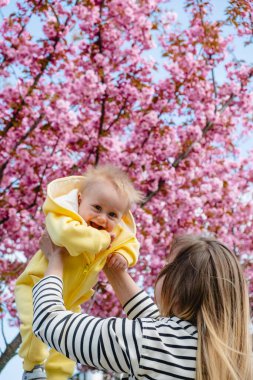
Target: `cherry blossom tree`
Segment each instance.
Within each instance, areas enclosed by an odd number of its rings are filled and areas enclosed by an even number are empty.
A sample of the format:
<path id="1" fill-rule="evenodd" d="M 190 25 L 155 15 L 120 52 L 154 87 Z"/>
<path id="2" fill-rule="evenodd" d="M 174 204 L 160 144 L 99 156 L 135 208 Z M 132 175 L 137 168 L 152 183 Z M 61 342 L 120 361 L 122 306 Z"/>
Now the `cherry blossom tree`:
<path id="1" fill-rule="evenodd" d="M 234 56 L 233 44 L 235 39 L 249 46 L 253 38 L 253 8 L 248 0 L 227 1 L 223 20 L 217 20 L 212 12 L 212 1 L 186 0 L 184 9 L 188 18 L 188 26 L 177 24 L 175 12 L 169 10 L 168 2 L 160 0 L 28 0 L 17 3 L 15 12 L 2 19 L 0 46 L 0 73 L 2 88 L 0 95 L 1 126 L 0 159 L 1 202 L 0 219 L 1 309 L 3 318 L 7 310 L 11 317 L 10 323 L 18 324 L 13 294 L 15 280 L 37 249 L 44 219 L 41 207 L 44 201 L 47 183 L 58 177 L 83 174 L 88 166 L 110 161 L 123 168 L 146 197 L 144 202 L 133 210 L 136 219 L 141 249 L 139 261 L 131 274 L 146 288 L 151 287 L 166 258 L 174 235 L 182 233 L 201 233 L 214 235 L 228 244 L 239 256 L 249 280 L 251 299 L 253 301 L 253 272 L 252 263 L 253 241 L 253 207 L 252 192 L 253 172 L 251 162 L 252 150 L 245 153 L 243 141 L 252 139 L 253 121 L 252 65 Z M 110 287 L 101 282 L 93 299 L 83 307 L 99 315 L 120 315 L 121 311 Z M 14 353 L 19 341 L 17 337 L 7 359 Z M 9 1 L 1 0 L 0 6 L 5 6 Z M 224 73 L 221 78 L 217 73 L 221 69 Z"/>

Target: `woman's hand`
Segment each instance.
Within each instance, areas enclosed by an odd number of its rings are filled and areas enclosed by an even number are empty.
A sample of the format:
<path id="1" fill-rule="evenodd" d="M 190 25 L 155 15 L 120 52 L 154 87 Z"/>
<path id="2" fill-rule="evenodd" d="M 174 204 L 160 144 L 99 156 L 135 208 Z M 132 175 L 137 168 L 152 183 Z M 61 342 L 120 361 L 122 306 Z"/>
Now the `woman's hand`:
<path id="1" fill-rule="evenodd" d="M 109 259 L 107 264 L 104 266 L 103 270 L 109 282 L 113 288 L 115 293 L 121 304 L 123 306 L 136 294 L 141 291 L 141 290 L 125 269 L 121 269 L 119 268 L 117 269 L 110 267 L 109 262 L 110 264 L 110 259 Z"/>
<path id="2" fill-rule="evenodd" d="M 49 261 L 52 256 L 53 256 L 55 251 L 58 247 L 53 243 L 46 229 L 45 229 L 39 241 L 39 247 L 43 252 Z"/>
<path id="3" fill-rule="evenodd" d="M 45 230 L 42 235 L 39 242 L 39 246 L 47 258 L 48 260 L 48 267 L 45 273 L 45 276 L 53 275 L 62 278 L 63 269 L 63 265 L 62 256 L 64 253 L 65 249 L 57 246 L 53 243 L 47 231 Z"/>
<path id="4" fill-rule="evenodd" d="M 128 263 L 126 259 L 120 254 L 116 252 L 115 252 L 110 255 L 109 255 L 107 259 L 107 263 L 106 263 L 109 268 L 117 270 L 126 270 L 128 267 Z"/>

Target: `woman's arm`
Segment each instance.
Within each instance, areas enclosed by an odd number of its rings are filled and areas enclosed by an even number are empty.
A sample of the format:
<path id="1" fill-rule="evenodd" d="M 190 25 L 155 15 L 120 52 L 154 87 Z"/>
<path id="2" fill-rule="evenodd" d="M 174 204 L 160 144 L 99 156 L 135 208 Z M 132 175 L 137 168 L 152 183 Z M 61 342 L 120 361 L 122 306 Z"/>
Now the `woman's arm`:
<path id="1" fill-rule="evenodd" d="M 51 276 L 49 275 L 60 277 L 58 278 L 62 279 L 63 271 L 63 266 L 62 255 L 65 254 L 65 249 L 57 246 L 53 243 L 47 231 L 48 230 L 45 230 L 40 239 L 39 244 L 40 249 L 42 250 L 48 259 L 48 265 L 47 269 L 45 273 L 45 276 Z"/>
<path id="2" fill-rule="evenodd" d="M 120 269 L 112 269 L 110 266 L 110 258 L 114 256 L 112 254 L 108 261 L 103 270 L 106 275 L 108 279 L 108 280 L 113 288 L 115 293 L 121 304 L 123 306 L 134 296 L 141 291 L 141 290 L 134 281 L 131 277 L 127 271 Z"/>
<path id="3" fill-rule="evenodd" d="M 115 318 L 98 318 L 80 313 L 75 313 L 66 310 L 63 302 L 62 295 L 63 285 L 61 279 L 53 275 L 45 277 L 36 284 L 33 289 L 33 303 L 34 307 L 33 326 L 33 330 L 36 336 L 51 347 L 56 349 L 59 352 L 75 361 L 100 369 L 137 376 L 139 369 L 142 346 L 142 325 L 140 320 L 132 321 L 127 319 Z M 50 269 L 53 270 L 53 264 Z"/>
<path id="4" fill-rule="evenodd" d="M 110 259 L 114 256 L 112 255 L 108 260 L 107 264 L 103 269 L 113 289 L 123 308 L 129 319 L 143 318 L 145 317 L 158 318 L 160 315 L 159 311 L 157 307 L 146 293 L 138 287 L 127 271 L 119 269 L 118 270 L 110 268 Z"/>

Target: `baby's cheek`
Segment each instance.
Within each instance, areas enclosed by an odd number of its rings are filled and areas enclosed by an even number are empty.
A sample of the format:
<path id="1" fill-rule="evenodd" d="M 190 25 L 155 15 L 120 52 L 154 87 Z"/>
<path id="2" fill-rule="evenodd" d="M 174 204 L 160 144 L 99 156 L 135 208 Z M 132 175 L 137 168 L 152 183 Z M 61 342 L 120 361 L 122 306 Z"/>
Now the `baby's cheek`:
<path id="1" fill-rule="evenodd" d="M 113 231 L 114 227 L 118 224 L 117 223 L 111 222 L 109 224 L 108 222 L 107 232 L 109 232 L 109 233 Z"/>
<path id="2" fill-rule="evenodd" d="M 106 229 L 106 230 L 108 233 L 112 232 L 113 228 L 114 227 L 108 226 Z"/>

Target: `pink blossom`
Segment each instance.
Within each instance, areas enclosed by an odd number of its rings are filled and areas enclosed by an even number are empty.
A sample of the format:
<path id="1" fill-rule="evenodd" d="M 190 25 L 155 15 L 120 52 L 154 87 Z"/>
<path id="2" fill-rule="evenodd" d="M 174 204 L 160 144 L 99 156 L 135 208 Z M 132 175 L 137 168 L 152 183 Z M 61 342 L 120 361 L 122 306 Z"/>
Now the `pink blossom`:
<path id="1" fill-rule="evenodd" d="M 1 207 L 0 211 L 1 245 L 0 262 L 7 291 L 3 299 L 4 307 L 10 311 L 12 320 L 16 323 L 13 287 L 15 279 L 36 251 L 44 220 L 42 209 L 47 183 L 58 177 L 83 174 L 89 165 L 108 161 L 123 168 L 146 197 L 144 203 L 133 208 L 141 250 L 137 266 L 131 269 L 132 276 L 146 288 L 152 286 L 156 276 L 166 260 L 174 235 L 182 233 L 205 233 L 216 236 L 238 252 L 249 280 L 252 303 L 253 295 L 251 255 L 253 250 L 252 151 L 247 152 L 239 142 L 242 137 L 249 142 L 252 137 L 252 67 L 245 62 L 234 60 L 230 50 L 234 39 L 225 33 L 225 24 L 216 22 L 216 15 L 210 16 L 210 4 L 205 2 L 200 13 L 198 2 L 189 3 L 188 12 L 189 24 L 185 28 L 176 24 L 176 16 L 173 12 L 161 12 L 159 8 L 164 2 L 159 0 L 131 1 L 112 0 L 107 2 L 91 1 L 86 4 L 72 1 L 65 3 L 58 0 L 50 7 L 41 7 L 38 2 L 22 2 L 12 16 L 2 19 L 0 49 L 1 60 L 0 69 L 3 86 L 0 95 L 1 132 L 0 153 Z M 122 314 L 111 288 L 107 291 L 102 282 L 91 310 L 100 315 Z M 241 42 L 249 40 L 252 32 L 248 12 L 236 9 L 236 23 L 232 23 L 233 33 L 238 35 Z M 38 38 L 30 31 L 29 20 L 35 13 L 41 24 L 42 37 Z M 224 67 L 224 77 L 218 75 L 220 66 Z M 156 42 L 156 57 L 152 49 Z M 0 6 L 6 5 L 8 1 L 1 1 Z"/>
<path id="2" fill-rule="evenodd" d="M 0 7 L 2 7 L 6 6 L 9 2 L 9 0 L 0 0 Z"/>

